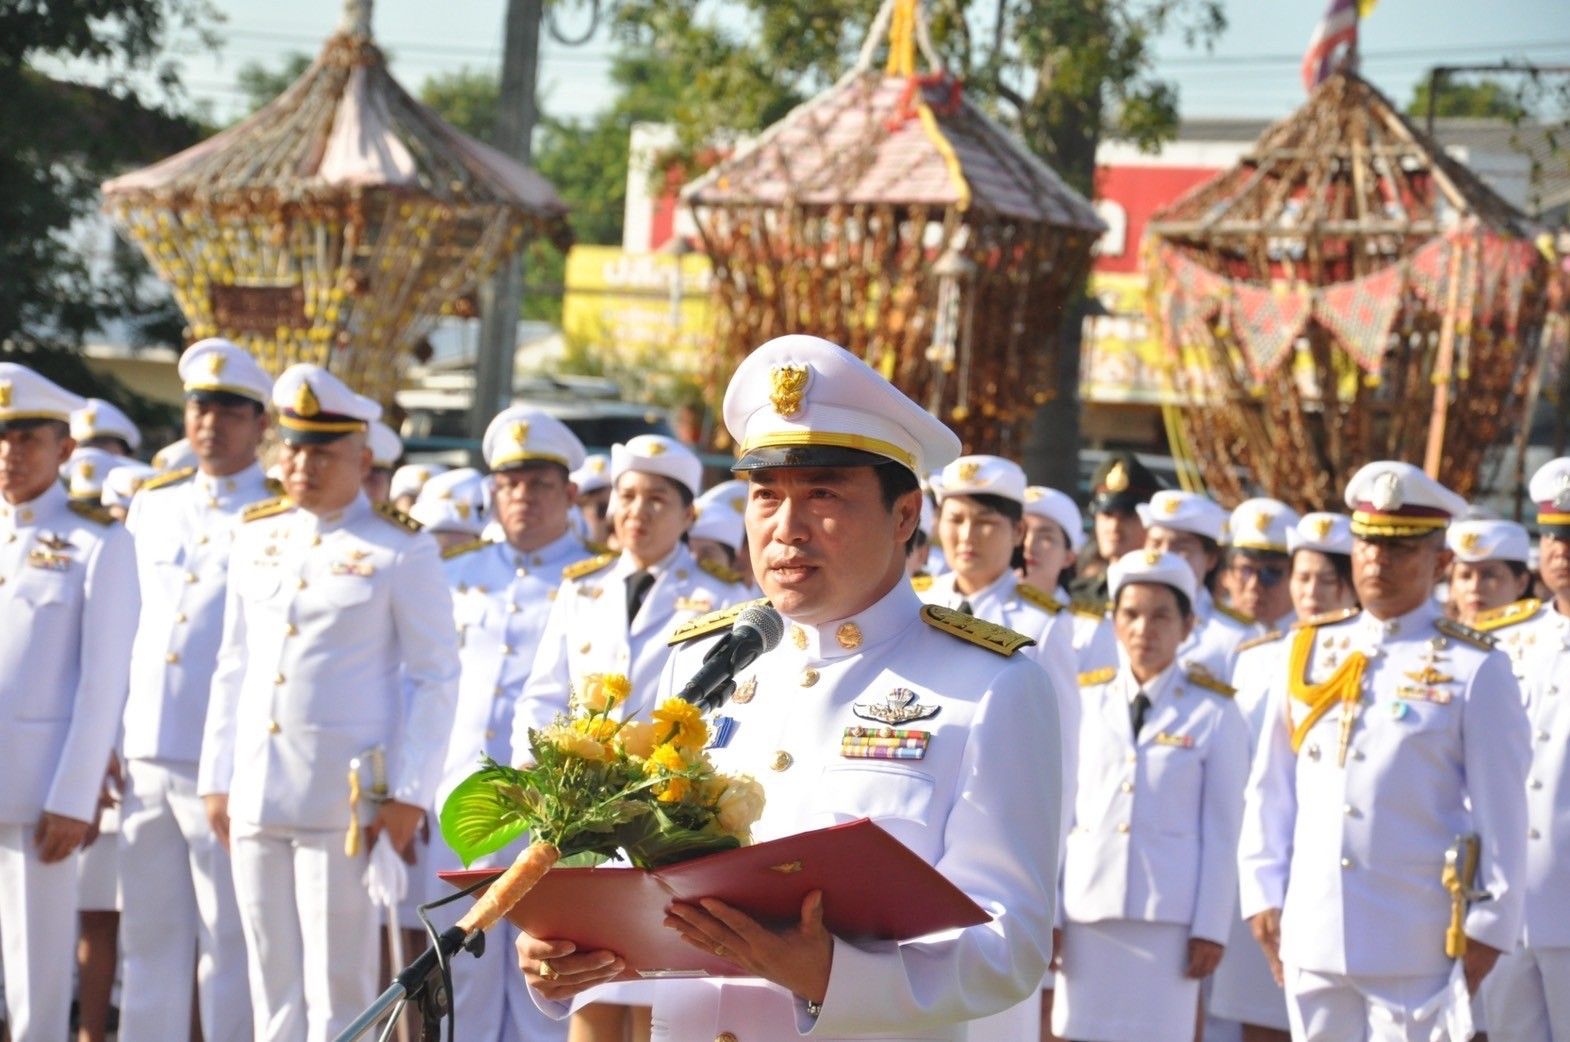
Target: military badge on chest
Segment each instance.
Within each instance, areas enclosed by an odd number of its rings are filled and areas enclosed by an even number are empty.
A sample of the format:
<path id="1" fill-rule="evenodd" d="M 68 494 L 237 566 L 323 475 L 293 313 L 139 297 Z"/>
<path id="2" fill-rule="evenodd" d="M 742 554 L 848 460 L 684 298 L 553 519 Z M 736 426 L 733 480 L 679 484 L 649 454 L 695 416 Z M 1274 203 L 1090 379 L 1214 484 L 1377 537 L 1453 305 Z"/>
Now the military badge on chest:
<path id="1" fill-rule="evenodd" d="M 903 687 L 891 690 L 879 701 L 856 702 L 851 708 L 857 717 L 883 725 L 879 727 L 850 726 L 844 729 L 841 741 L 841 755 L 848 758 L 924 759 L 931 737 L 930 732 L 897 726 L 936 716 L 942 706 L 921 703 L 915 692 Z"/>
<path id="2" fill-rule="evenodd" d="M 69 540 L 56 534 L 45 532 L 39 534 L 36 538 L 37 545 L 29 551 L 27 558 L 28 566 L 56 572 L 68 570 L 73 560 L 69 555 L 75 548 Z"/>
<path id="3" fill-rule="evenodd" d="M 1424 646 L 1424 657 L 1417 669 L 1403 670 L 1403 676 L 1409 682 L 1398 685 L 1395 692 L 1398 702 L 1407 700 L 1429 702 L 1442 705 L 1451 703 L 1453 696 L 1452 685 L 1457 683 L 1456 679 L 1442 668 L 1442 664 L 1448 660 L 1448 656 L 1442 653 L 1446 643 L 1443 637 L 1434 637 Z M 1393 711 L 1398 719 L 1405 715 L 1403 711 Z"/>
<path id="4" fill-rule="evenodd" d="M 355 549 L 349 550 L 343 558 L 332 563 L 330 572 L 335 576 L 353 576 L 368 577 L 374 574 L 375 568 L 367 559 L 370 555 L 368 551 Z"/>

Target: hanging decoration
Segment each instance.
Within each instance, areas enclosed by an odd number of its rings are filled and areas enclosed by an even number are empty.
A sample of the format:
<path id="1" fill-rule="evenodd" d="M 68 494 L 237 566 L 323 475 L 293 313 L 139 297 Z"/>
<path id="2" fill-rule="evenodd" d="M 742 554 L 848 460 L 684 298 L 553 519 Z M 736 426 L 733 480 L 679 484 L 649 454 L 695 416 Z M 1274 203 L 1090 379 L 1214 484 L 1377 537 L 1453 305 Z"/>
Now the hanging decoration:
<path id="1" fill-rule="evenodd" d="M 395 82 L 370 34 L 370 0 L 347 0 L 344 23 L 305 73 L 279 97 L 236 125 L 168 159 L 103 184 L 104 208 L 172 290 L 193 339 L 220 334 L 244 346 L 274 375 L 296 361 L 326 365 L 361 392 L 390 406 L 407 361 L 440 315 L 472 313 L 472 293 L 500 262 L 536 234 L 567 245 L 566 208 L 550 185 L 532 170 L 446 124 Z"/>
<path id="2" fill-rule="evenodd" d="M 788 332 L 815 333 L 848 347 L 956 429 L 970 451 L 1017 455 L 1036 409 L 1051 398 L 1057 378 L 1057 330 L 1089 264 L 1091 246 L 1104 228 L 1090 204 L 968 99 L 959 81 L 943 70 L 929 42 L 922 10 L 916 0 L 885 0 L 854 69 L 827 91 L 806 102 L 682 192 L 714 268 L 715 337 L 708 382 L 715 395 L 742 356 L 773 336 Z M 889 58 L 882 69 L 873 68 L 874 55 L 886 38 Z M 918 52 L 929 68 L 918 71 Z"/>

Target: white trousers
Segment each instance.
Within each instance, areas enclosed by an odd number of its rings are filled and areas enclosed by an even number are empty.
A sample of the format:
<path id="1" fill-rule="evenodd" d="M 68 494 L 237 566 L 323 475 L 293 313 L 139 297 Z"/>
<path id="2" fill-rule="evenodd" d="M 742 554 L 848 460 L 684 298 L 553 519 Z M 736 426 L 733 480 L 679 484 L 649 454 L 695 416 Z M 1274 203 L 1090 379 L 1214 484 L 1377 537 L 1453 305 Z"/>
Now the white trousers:
<path id="1" fill-rule="evenodd" d="M 1312 972 L 1288 966 L 1284 973 L 1293 1042 L 1453 1042 L 1462 1042 L 1471 1035 L 1468 1003 L 1455 1001 L 1455 975 L 1407 977 L 1387 976 L 1351 976 Z M 1454 1015 L 1466 1011 L 1466 1032 L 1456 1039 Z"/>
<path id="2" fill-rule="evenodd" d="M 516 943 L 520 931 L 504 919 L 486 933 L 484 954 L 478 961 L 466 953 L 454 957 L 452 964 L 456 1037 L 475 1042 L 565 1042 L 569 1022 L 550 1018 L 535 1005 L 517 964 Z M 426 864 L 431 878 L 426 887 L 426 900 L 435 900 L 457 892 L 450 885 L 434 878 L 435 872 L 461 868 L 461 863 L 438 835 L 433 835 Z M 455 924 L 474 902 L 474 897 L 466 897 L 429 912 L 439 932 Z M 505 867 L 522 847 L 521 842 L 476 863 L 474 867 Z"/>
<path id="3" fill-rule="evenodd" d="M 119 844 L 125 899 L 121 917 L 122 996 L 119 1035 L 122 1042 L 156 1042 L 184 1038 L 189 1031 L 189 1009 L 182 997 L 192 994 L 193 970 L 203 1035 L 207 1042 L 246 1042 L 252 1034 L 245 945 L 234 889 L 229 855 L 210 830 L 202 800 L 196 794 L 196 765 L 134 759 L 128 763 Z"/>
<path id="4" fill-rule="evenodd" d="M 46 866 L 38 859 L 33 837 L 35 824 L 0 823 L 0 941 L 11 1042 L 57 1042 L 67 1036 L 75 961 L 78 904 L 77 855 Z"/>
<path id="5" fill-rule="evenodd" d="M 231 850 L 235 890 L 246 942 L 255 1039 L 259 1042 L 327 1042 L 339 1034 L 376 996 L 382 921 L 362 882 L 364 855 L 351 859 L 343 853 L 343 830 L 264 829 L 236 822 L 231 829 Z"/>
<path id="6" fill-rule="evenodd" d="M 1501 957 L 1485 980 L 1481 990 L 1491 1037 L 1497 1042 L 1570 1042 L 1570 947 L 1520 948 Z"/>

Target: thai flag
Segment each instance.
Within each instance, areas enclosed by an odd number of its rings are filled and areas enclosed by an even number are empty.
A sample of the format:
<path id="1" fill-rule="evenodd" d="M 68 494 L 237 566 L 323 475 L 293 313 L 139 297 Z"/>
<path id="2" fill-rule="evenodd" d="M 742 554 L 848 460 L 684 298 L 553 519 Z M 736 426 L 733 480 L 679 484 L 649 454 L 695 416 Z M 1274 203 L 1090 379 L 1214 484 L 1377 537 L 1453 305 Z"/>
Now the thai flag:
<path id="1" fill-rule="evenodd" d="M 1377 0 L 1330 0 L 1326 12 L 1316 27 L 1303 60 L 1302 76 L 1306 91 L 1311 91 L 1356 54 L 1359 18 L 1370 11 Z"/>

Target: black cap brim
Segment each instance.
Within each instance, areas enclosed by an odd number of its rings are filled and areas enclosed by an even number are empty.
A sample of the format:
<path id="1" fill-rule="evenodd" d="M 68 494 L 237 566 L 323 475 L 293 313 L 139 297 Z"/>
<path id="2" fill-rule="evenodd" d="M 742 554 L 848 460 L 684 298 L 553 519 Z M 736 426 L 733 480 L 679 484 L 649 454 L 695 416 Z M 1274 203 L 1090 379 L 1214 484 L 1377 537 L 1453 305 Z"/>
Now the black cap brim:
<path id="1" fill-rule="evenodd" d="M 1134 514 L 1138 505 L 1149 502 L 1153 492 L 1131 491 L 1113 492 L 1105 491 L 1098 493 L 1092 498 L 1091 509 L 1093 513 L 1119 513 Z"/>
<path id="2" fill-rule="evenodd" d="M 862 450 L 827 445 L 821 446 L 762 446 L 748 451 L 732 465 L 731 471 L 738 472 L 777 468 L 823 468 L 876 466 L 897 461 L 884 456 Z"/>
<path id="3" fill-rule="evenodd" d="M 355 432 L 349 431 L 321 431 L 292 428 L 280 424 L 278 427 L 280 439 L 287 444 L 294 445 L 324 444 L 339 440 Z"/>
<path id="4" fill-rule="evenodd" d="M 230 391 L 214 389 L 191 389 L 186 392 L 186 399 L 203 404 L 210 404 L 224 406 L 247 404 L 265 409 L 265 405 L 254 398 Z"/>

